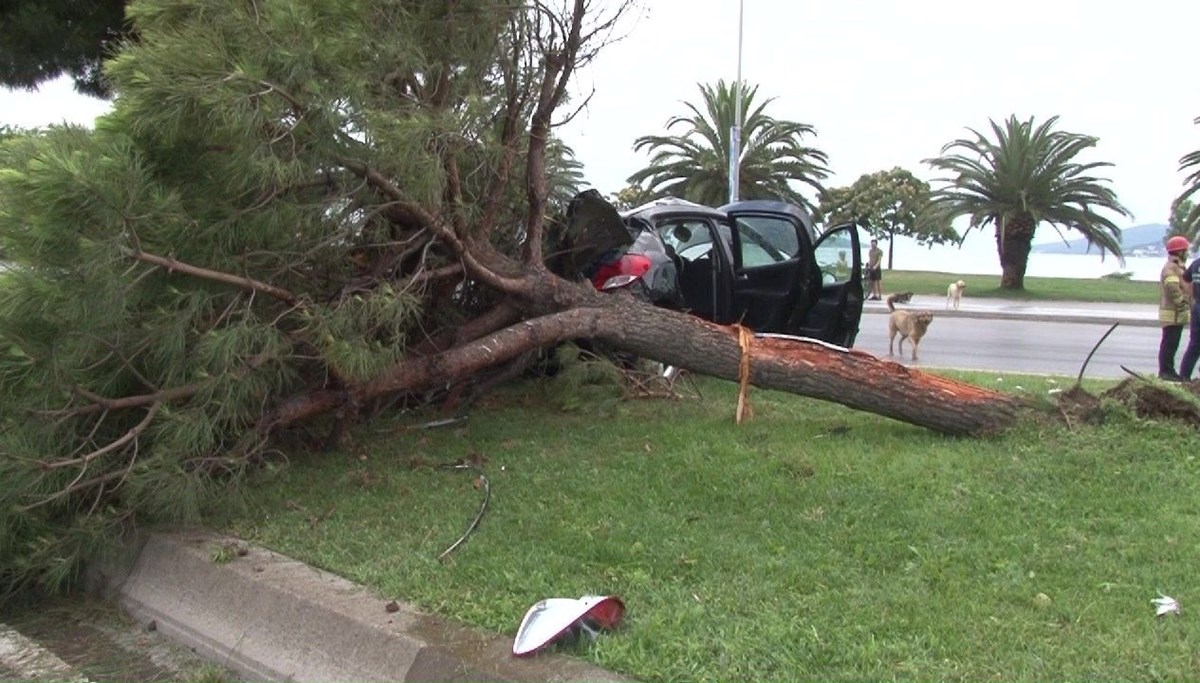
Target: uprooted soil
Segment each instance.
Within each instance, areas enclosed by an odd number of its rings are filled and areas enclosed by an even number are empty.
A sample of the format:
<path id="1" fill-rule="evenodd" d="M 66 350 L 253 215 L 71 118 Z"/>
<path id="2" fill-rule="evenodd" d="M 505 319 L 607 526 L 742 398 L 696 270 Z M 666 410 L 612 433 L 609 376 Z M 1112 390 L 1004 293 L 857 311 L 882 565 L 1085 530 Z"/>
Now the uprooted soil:
<path id="1" fill-rule="evenodd" d="M 1139 379 L 1130 378 L 1096 396 L 1077 386 L 1061 394 L 1058 400 L 1059 410 L 1068 423 L 1081 422 L 1096 424 L 1105 420 L 1101 405 L 1102 399 L 1111 398 L 1131 407 L 1139 417 L 1149 419 L 1165 419 L 1181 421 L 1195 428 L 1200 428 L 1200 405 L 1188 401 L 1162 385 Z M 1200 400 L 1200 381 L 1177 385 Z"/>

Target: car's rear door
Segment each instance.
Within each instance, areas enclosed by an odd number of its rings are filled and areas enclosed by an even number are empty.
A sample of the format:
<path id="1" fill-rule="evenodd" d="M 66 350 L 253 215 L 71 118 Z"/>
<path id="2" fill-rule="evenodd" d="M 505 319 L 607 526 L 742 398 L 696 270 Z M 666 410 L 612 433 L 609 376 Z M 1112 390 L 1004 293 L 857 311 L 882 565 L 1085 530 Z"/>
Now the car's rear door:
<path id="1" fill-rule="evenodd" d="M 706 214 L 695 212 L 666 212 L 655 216 L 654 229 L 659 239 L 676 264 L 678 287 L 684 310 L 705 319 L 726 324 L 735 320 L 730 314 L 730 297 L 732 272 L 728 229 L 721 221 L 724 217 L 708 208 Z"/>

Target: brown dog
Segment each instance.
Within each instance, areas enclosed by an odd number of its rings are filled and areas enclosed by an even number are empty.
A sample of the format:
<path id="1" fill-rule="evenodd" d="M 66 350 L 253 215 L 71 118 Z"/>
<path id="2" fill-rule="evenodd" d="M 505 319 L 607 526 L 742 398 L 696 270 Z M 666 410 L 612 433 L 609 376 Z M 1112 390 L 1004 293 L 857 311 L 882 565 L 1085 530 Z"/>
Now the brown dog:
<path id="1" fill-rule="evenodd" d="M 893 298 L 889 296 L 887 300 L 888 307 L 891 312 L 888 323 L 889 331 L 889 355 L 893 355 L 893 343 L 897 334 L 901 337 L 896 347 L 903 356 L 903 343 L 905 339 L 910 339 L 912 348 L 912 360 L 917 362 L 919 344 L 934 317 L 932 311 L 924 310 L 895 310 Z"/>

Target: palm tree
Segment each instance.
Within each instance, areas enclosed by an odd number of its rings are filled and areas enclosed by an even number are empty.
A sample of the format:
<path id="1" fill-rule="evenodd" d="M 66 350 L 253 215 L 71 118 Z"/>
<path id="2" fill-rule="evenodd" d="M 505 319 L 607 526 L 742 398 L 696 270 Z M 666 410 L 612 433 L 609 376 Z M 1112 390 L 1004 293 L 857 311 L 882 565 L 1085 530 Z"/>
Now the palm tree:
<path id="1" fill-rule="evenodd" d="M 549 202 L 556 207 L 565 208 L 568 202 L 580 191 L 584 184 L 584 165 L 576 157 L 574 150 L 557 137 L 553 137 L 548 141 L 546 155 L 546 168 L 547 180 L 550 191 Z"/>
<path id="2" fill-rule="evenodd" d="M 722 80 L 715 87 L 699 84 L 703 100 L 703 110 L 685 101 L 691 115 L 671 117 L 666 126 L 667 131 L 680 130 L 682 135 L 652 135 L 640 137 L 635 141 L 634 151 L 648 149 L 651 153 L 650 165 L 628 177 L 628 182 L 638 185 L 644 183 L 657 196 L 669 195 L 714 206 L 726 203 L 729 182 L 730 130 L 735 121 L 736 91 Z M 743 110 L 748 113 L 743 120 L 739 164 L 739 197 L 743 199 L 784 199 L 815 211 L 814 205 L 791 186 L 792 180 L 810 186 L 819 193 L 823 188 L 821 181 L 829 176 L 827 155 L 821 150 L 803 145 L 802 138 L 817 134 L 811 125 L 772 118 L 763 112 L 774 97 L 755 106 L 756 86 L 751 88 L 741 83 Z"/>
<path id="3" fill-rule="evenodd" d="M 1043 222 L 1051 224 L 1061 237 L 1063 228 L 1080 232 L 1091 246 L 1098 247 L 1102 256 L 1107 252 L 1122 258 L 1119 227 L 1096 210 L 1104 208 L 1123 216 L 1131 216 L 1102 178 L 1091 175 L 1095 169 L 1112 165 L 1104 162 L 1077 163 L 1074 158 L 1085 149 L 1095 146 L 1098 138 L 1052 129 L 1058 117 L 1052 117 L 1035 128 L 1033 117 L 1024 122 L 1011 115 L 1002 126 L 990 120 L 994 141 L 970 128 L 976 139 L 957 139 L 942 148 L 940 157 L 926 160 L 929 165 L 952 176 L 934 180 L 945 184 L 934 193 L 931 207 L 951 220 L 965 215 L 971 219 L 967 230 L 993 225 L 1002 269 L 1001 288 L 1021 290 L 1035 229 Z"/>
<path id="4" fill-rule="evenodd" d="M 1172 204 L 1172 228 L 1175 228 L 1175 216 L 1177 207 L 1184 206 L 1191 207 L 1185 214 L 1179 217 L 1180 226 L 1183 234 L 1193 237 L 1193 243 L 1200 227 L 1200 206 L 1189 201 L 1190 197 L 1200 190 L 1200 150 L 1189 153 L 1180 159 L 1180 171 L 1192 171 L 1184 180 L 1184 184 L 1187 188 Z M 1194 123 L 1200 124 L 1200 117 L 1194 119 Z"/>

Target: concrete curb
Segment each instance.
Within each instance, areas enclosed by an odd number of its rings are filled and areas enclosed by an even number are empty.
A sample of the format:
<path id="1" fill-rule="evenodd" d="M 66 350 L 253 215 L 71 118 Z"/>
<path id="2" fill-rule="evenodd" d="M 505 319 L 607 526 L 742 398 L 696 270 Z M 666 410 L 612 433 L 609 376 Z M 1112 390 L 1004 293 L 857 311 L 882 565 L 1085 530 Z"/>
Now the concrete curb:
<path id="1" fill-rule="evenodd" d="M 86 683 L 87 679 L 53 653 L 4 624 L 0 622 L 0 674 L 7 678 L 9 672 L 19 680 L 30 681 L 54 681 L 62 683 Z"/>
<path id="2" fill-rule="evenodd" d="M 482 633 L 421 612 L 400 602 L 396 611 L 387 611 L 387 600 L 352 582 L 259 547 L 206 531 L 150 534 L 130 567 L 101 578 L 107 590 L 133 618 L 154 626 L 168 637 L 252 680 L 295 681 L 621 681 L 630 680 L 571 657 L 550 654 L 529 658 L 513 658 L 510 639 Z M 214 562 L 214 552 L 221 548 L 237 548 L 227 563 Z"/>

